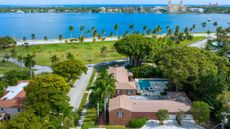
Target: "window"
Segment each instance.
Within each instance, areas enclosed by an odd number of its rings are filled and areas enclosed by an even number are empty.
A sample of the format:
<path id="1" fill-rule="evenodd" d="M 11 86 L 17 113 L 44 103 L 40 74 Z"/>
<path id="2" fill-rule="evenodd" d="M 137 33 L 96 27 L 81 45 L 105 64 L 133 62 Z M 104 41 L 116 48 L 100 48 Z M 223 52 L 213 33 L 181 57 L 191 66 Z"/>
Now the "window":
<path id="1" fill-rule="evenodd" d="M 119 117 L 123 117 L 124 113 L 122 112 L 118 112 L 117 115 Z"/>
<path id="2" fill-rule="evenodd" d="M 132 90 L 128 90 L 128 95 L 132 95 Z"/>
<path id="3" fill-rule="evenodd" d="M 120 94 L 121 91 L 119 90 L 117 90 L 117 94 Z"/>

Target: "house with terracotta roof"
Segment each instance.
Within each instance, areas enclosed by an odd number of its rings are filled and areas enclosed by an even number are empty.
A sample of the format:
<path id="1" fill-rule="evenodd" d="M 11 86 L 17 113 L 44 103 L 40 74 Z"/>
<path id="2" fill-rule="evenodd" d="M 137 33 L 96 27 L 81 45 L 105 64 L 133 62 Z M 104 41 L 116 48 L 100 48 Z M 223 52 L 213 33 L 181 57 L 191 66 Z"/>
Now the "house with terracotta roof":
<path id="1" fill-rule="evenodd" d="M 29 81 L 21 81 L 15 86 L 9 86 L 5 89 L 5 93 L 4 94 L 0 99 L 0 112 L 10 114 L 8 115 L 13 115 L 18 113 L 22 111 L 23 107 L 23 103 L 25 99 L 26 95 L 24 90 L 24 86 L 25 88 L 29 83 Z"/>
<path id="2" fill-rule="evenodd" d="M 130 122 L 129 121 L 135 118 L 147 117 L 149 119 L 158 119 L 156 114 L 160 109 L 164 109 L 168 110 L 168 111 L 171 116 L 175 115 L 178 111 L 182 111 L 187 112 L 189 111 L 191 107 L 191 103 L 185 93 L 181 92 L 169 92 L 165 100 L 156 100 L 150 97 L 146 96 L 133 96 L 121 95 L 114 98 L 110 99 L 109 106 L 109 123 L 115 125 L 126 125 Z"/>
<path id="3" fill-rule="evenodd" d="M 109 67 L 108 72 L 109 74 L 113 74 L 115 79 L 117 80 L 115 81 L 117 81 L 115 85 L 116 85 L 116 95 L 136 95 L 137 91 L 135 83 L 135 80 L 133 78 L 133 74 L 129 72 L 128 71 L 128 70 L 123 67 Z"/>

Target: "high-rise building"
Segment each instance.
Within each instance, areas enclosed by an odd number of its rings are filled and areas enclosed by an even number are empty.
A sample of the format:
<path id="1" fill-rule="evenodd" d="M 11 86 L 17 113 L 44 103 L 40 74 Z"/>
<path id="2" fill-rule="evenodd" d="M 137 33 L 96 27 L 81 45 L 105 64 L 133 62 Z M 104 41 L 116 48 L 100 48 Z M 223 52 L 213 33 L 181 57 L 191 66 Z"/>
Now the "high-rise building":
<path id="1" fill-rule="evenodd" d="M 179 4 L 172 4 L 172 0 L 169 0 L 168 3 L 168 12 L 171 13 L 179 13 L 184 12 L 188 9 L 184 6 L 183 0 L 181 0 Z"/>

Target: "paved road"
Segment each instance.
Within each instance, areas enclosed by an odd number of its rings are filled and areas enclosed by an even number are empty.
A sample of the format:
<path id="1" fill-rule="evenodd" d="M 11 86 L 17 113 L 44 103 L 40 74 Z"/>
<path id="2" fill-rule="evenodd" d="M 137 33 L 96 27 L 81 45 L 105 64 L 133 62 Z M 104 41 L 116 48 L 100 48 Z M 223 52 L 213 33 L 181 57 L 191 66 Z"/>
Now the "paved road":
<path id="1" fill-rule="evenodd" d="M 206 39 L 199 41 L 192 44 L 189 46 L 200 48 L 205 48 L 207 41 L 207 39 Z M 209 35 L 209 38 L 213 39 L 216 38 L 216 35 L 213 33 Z M 194 34 L 194 36 L 203 36 L 208 37 L 207 34 Z"/>
<path id="2" fill-rule="evenodd" d="M 33 68 L 34 69 L 34 73 L 35 75 L 43 73 L 51 73 L 52 71 L 52 69 L 48 66 L 35 65 Z M 16 64 L 22 67 L 25 67 L 24 64 L 19 63 L 17 60 L 18 59 L 11 58 L 6 61 L 8 61 Z"/>
<path id="3" fill-rule="evenodd" d="M 86 74 L 83 73 L 82 77 L 81 75 L 80 78 L 75 81 L 74 85 L 70 90 L 69 94 L 68 94 L 70 98 L 70 103 L 72 107 L 73 105 L 75 112 L 78 109 L 81 101 L 86 89 L 91 76 L 93 72 L 93 67 L 88 67 L 88 70 Z"/>

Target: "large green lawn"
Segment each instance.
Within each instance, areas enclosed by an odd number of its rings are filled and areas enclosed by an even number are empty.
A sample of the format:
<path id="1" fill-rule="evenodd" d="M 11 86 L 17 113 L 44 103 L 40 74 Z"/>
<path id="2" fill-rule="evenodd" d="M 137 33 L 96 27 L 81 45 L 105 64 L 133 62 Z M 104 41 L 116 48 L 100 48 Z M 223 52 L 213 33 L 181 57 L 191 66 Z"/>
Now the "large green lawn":
<path id="1" fill-rule="evenodd" d="M 200 41 L 206 39 L 206 37 L 200 36 L 196 36 L 198 37 L 193 37 L 193 39 L 191 40 L 185 40 L 179 43 L 182 45 L 189 45 L 198 41 Z"/>
<path id="2" fill-rule="evenodd" d="M 97 63 L 101 62 L 114 60 L 123 58 L 125 57 L 117 53 L 113 46 L 114 42 L 115 41 L 111 41 L 109 42 L 105 42 L 87 43 L 83 43 L 63 44 L 57 44 L 37 45 L 29 46 L 28 50 L 24 47 L 16 47 L 17 55 L 20 55 L 25 56 L 28 52 L 36 55 L 35 59 L 37 64 L 42 65 L 46 65 L 50 66 L 51 65 L 50 58 L 52 55 L 57 55 L 61 60 L 65 60 L 66 54 L 66 53 L 70 52 L 74 55 L 76 59 L 82 60 L 85 64 Z M 188 45 L 197 41 L 205 39 L 205 37 L 194 37 L 193 40 L 186 40 L 180 43 L 182 45 Z M 10 54 L 9 52 L 11 49 L 0 50 L 0 57 L 3 57 L 6 53 Z M 104 46 L 108 49 L 105 53 L 106 54 L 101 54 L 100 49 L 103 45 Z"/>
<path id="3" fill-rule="evenodd" d="M 0 62 L 1 60 L 0 65 L 0 74 L 4 74 L 4 73 L 9 71 L 12 70 L 20 70 L 23 68 L 21 67 L 20 66 L 10 62 L 5 61 L 7 62 L 2 63 L 1 59 Z"/>
<path id="4" fill-rule="evenodd" d="M 109 61 L 123 58 L 124 57 L 117 53 L 113 46 L 114 42 L 99 42 L 95 43 L 84 43 L 64 44 L 55 44 L 39 45 L 29 46 L 29 50 L 28 48 L 29 53 L 35 53 L 36 57 L 35 58 L 37 64 L 42 65 L 51 65 L 50 58 L 52 55 L 56 55 L 63 60 L 65 59 L 66 55 L 66 53 L 71 52 L 73 55 L 74 53 L 75 58 L 81 60 L 85 63 L 87 64 L 90 63 L 96 63 L 105 61 Z M 27 53 L 27 49 L 24 47 L 16 47 L 17 55 L 20 55 L 25 56 Z M 107 48 L 107 52 L 103 55 L 102 53 L 101 55 L 100 49 L 103 45 Z M 0 52 L 0 56 L 4 56 L 5 53 L 8 52 L 8 54 L 10 49 L 6 49 L 6 50 Z"/>

